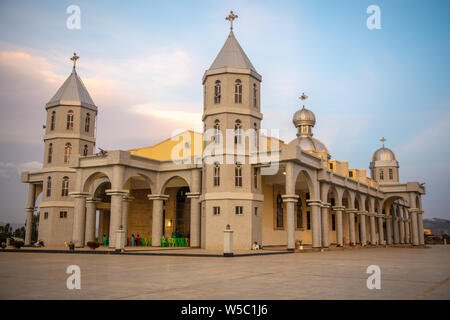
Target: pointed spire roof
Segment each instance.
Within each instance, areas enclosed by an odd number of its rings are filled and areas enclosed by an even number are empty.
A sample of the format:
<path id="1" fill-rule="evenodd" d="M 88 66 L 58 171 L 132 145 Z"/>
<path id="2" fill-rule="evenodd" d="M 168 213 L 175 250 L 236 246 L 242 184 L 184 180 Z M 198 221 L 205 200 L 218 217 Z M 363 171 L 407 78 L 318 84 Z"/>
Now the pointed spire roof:
<path id="1" fill-rule="evenodd" d="M 74 105 L 83 106 L 94 110 L 98 110 L 96 106 L 83 83 L 81 79 L 78 75 L 76 71 L 75 64 L 76 58 L 73 67 L 72 72 L 63 84 L 56 93 L 50 100 L 46 105 L 46 107 L 50 107 L 58 105 Z M 73 57 L 76 57 L 75 53 Z M 74 60 L 73 58 L 70 60 Z"/>
<path id="2" fill-rule="evenodd" d="M 230 33 L 226 41 L 213 63 L 209 69 L 212 70 L 227 67 L 247 69 L 257 72 L 235 37 L 232 30 Z"/>

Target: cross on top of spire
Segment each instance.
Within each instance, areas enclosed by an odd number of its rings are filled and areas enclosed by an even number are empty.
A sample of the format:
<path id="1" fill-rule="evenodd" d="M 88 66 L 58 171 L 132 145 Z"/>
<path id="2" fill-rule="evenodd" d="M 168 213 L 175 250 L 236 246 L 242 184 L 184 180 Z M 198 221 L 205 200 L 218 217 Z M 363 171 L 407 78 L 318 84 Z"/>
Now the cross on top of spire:
<path id="1" fill-rule="evenodd" d="M 232 12 L 234 11 L 230 11 L 230 13 L 225 19 L 229 21 L 230 21 L 230 29 L 232 32 L 233 28 L 233 20 L 234 20 L 239 17 Z"/>
<path id="2" fill-rule="evenodd" d="M 299 99 L 302 100 L 302 106 L 304 109 L 305 104 L 305 100 L 308 98 L 307 94 L 306 96 L 304 92 L 303 92 Z"/>
<path id="3" fill-rule="evenodd" d="M 73 55 L 73 56 L 69 59 L 73 61 L 73 68 L 75 71 L 76 66 L 76 62 L 79 58 L 79 55 L 78 57 L 75 51 Z"/>
<path id="4" fill-rule="evenodd" d="M 383 136 L 380 140 L 382 143 L 384 149 L 384 145 L 385 141 L 387 141 Z"/>

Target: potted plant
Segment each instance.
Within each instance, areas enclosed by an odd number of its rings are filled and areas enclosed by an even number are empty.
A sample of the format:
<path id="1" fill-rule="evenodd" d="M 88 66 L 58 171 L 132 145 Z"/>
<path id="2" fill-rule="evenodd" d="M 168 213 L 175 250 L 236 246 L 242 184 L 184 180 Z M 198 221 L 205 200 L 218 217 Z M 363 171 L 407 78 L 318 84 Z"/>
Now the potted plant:
<path id="1" fill-rule="evenodd" d="M 94 250 L 100 246 L 100 244 L 96 241 L 89 241 L 88 240 L 87 245 L 91 250 Z"/>
<path id="2" fill-rule="evenodd" d="M 303 250 L 302 240 L 296 240 L 295 248 L 299 250 Z"/>

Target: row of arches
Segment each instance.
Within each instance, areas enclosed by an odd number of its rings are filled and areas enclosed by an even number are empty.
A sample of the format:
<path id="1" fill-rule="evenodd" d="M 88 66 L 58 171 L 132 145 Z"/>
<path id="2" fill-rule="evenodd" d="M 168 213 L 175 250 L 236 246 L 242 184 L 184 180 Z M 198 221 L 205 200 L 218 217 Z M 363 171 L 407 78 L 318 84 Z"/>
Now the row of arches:
<path id="1" fill-rule="evenodd" d="M 74 126 L 74 113 L 72 110 L 68 110 L 66 116 L 66 130 L 73 130 Z M 90 113 L 87 113 L 85 117 L 84 124 L 84 129 L 85 133 L 90 131 L 91 121 L 91 117 Z M 50 121 L 50 129 L 51 131 L 55 130 L 56 126 L 56 111 L 52 111 Z"/>
<path id="2" fill-rule="evenodd" d="M 242 82 L 240 79 L 236 79 L 234 83 L 234 102 L 240 104 L 242 103 Z M 214 102 L 215 104 L 219 104 L 221 103 L 222 93 L 222 85 L 220 80 L 216 80 L 214 86 Z M 257 98 L 258 90 L 257 85 L 255 82 L 252 86 L 252 101 L 253 107 L 257 108 Z"/>
<path id="3" fill-rule="evenodd" d="M 64 163 L 68 163 L 71 155 L 72 153 L 72 144 L 70 143 L 66 143 L 64 147 Z M 53 143 L 49 143 L 48 147 L 47 158 L 47 162 L 48 164 L 52 163 L 54 151 L 53 150 Z M 82 152 L 82 156 L 87 156 L 89 153 L 89 148 L 87 144 L 86 143 L 83 147 Z"/>
<path id="4" fill-rule="evenodd" d="M 235 121 L 234 128 L 234 144 L 242 144 L 243 142 L 243 132 L 242 123 L 240 119 L 236 119 Z M 213 139 L 215 144 L 220 144 L 221 140 L 221 129 L 220 120 L 216 119 L 214 122 L 214 134 Z M 257 140 L 258 132 L 258 127 L 257 122 L 253 123 L 253 132 L 254 136 L 253 139 L 256 146 L 258 145 L 258 138 Z"/>

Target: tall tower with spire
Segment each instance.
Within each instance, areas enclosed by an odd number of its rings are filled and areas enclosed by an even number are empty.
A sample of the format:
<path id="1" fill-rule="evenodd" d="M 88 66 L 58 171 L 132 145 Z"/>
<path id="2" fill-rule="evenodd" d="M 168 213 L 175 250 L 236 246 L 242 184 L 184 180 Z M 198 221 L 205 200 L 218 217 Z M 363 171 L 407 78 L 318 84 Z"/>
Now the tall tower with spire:
<path id="1" fill-rule="evenodd" d="M 43 194 L 40 206 L 39 238 L 50 244 L 59 244 L 72 239 L 73 206 L 73 199 L 68 195 L 73 189 L 75 181 L 75 170 L 69 167 L 71 156 L 75 154 L 85 156 L 93 154 L 95 143 L 95 127 L 97 112 L 97 108 L 76 71 L 76 63 L 79 58 L 75 52 L 71 59 L 73 63 L 72 72 L 45 107 L 47 113 L 44 138 L 43 181 Z"/>
<path id="2" fill-rule="evenodd" d="M 204 148 L 215 147 L 215 156 L 223 154 L 222 161 L 208 161 L 208 155 L 204 157 L 203 185 L 204 195 L 202 206 L 202 247 L 206 244 L 207 248 L 215 248 L 223 246 L 223 229 L 229 224 L 234 231 L 234 241 L 238 246 L 250 248 L 254 240 L 261 244 L 262 210 L 262 203 L 263 199 L 259 169 L 250 164 L 250 153 L 257 148 L 258 140 L 255 132 L 259 132 L 261 121 L 263 117 L 260 107 L 260 92 L 262 79 L 238 42 L 233 32 L 233 22 L 238 16 L 231 12 L 225 19 L 230 22 L 230 32 L 225 43 L 210 67 L 205 73 L 203 78 L 204 94 L 204 110 L 202 118 L 205 132 L 213 132 L 213 136 L 208 138 L 208 134 L 205 135 Z M 237 153 L 243 154 L 238 158 Z"/>

